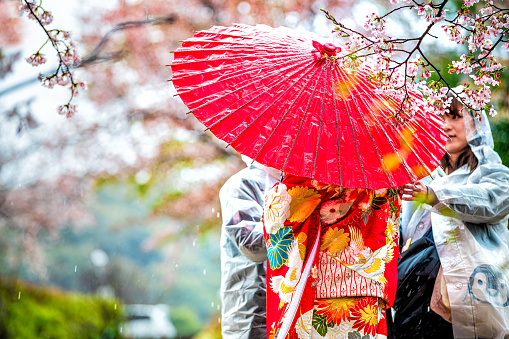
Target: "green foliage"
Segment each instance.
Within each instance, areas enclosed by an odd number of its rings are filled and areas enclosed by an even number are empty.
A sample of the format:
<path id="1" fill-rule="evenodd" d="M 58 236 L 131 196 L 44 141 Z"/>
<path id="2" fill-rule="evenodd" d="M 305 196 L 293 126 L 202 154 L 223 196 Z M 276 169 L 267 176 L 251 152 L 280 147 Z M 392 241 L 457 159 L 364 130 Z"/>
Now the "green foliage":
<path id="1" fill-rule="evenodd" d="M 173 308 L 172 307 L 170 317 L 172 322 L 177 330 L 178 335 L 182 337 L 188 337 L 193 335 L 197 333 L 202 329 L 203 325 L 197 316 L 196 311 L 191 308 L 186 306 L 179 307 Z"/>
<path id="2" fill-rule="evenodd" d="M 497 152 L 500 156 L 504 165 L 509 166 L 509 119 L 499 119 L 494 121 L 490 121 L 494 142 L 494 147 Z"/>
<path id="3" fill-rule="evenodd" d="M 219 301 L 219 292 L 221 275 L 220 271 L 219 242 L 219 235 L 211 234 L 203 239 L 189 240 L 183 243 L 182 251 L 186 254 L 177 259 L 178 268 L 171 268 L 173 274 L 177 277 L 172 288 L 162 301 L 175 309 L 186 307 L 192 308 L 198 321 L 200 321 L 202 327 L 218 309 Z"/>
<path id="4" fill-rule="evenodd" d="M 200 332 L 195 335 L 192 339 L 220 339 L 222 338 L 221 333 L 221 324 L 219 320 L 219 315 L 215 316 L 212 316 L 210 321 L 209 322 Z"/>
<path id="5" fill-rule="evenodd" d="M 313 313 L 312 324 L 313 328 L 322 336 L 325 336 L 327 333 L 329 328 L 333 327 L 334 325 L 333 321 L 327 323 L 327 316 L 321 315 L 317 313 L 316 314 L 316 309 Z"/>
<path id="6" fill-rule="evenodd" d="M 113 299 L 106 299 L 96 296 L 90 296 L 32 285 L 18 280 L 0 279 L 0 337 L 7 339 L 43 338 L 50 339 L 72 338 L 77 339 L 107 339 L 120 338 L 119 327 L 123 319 L 119 302 Z"/>

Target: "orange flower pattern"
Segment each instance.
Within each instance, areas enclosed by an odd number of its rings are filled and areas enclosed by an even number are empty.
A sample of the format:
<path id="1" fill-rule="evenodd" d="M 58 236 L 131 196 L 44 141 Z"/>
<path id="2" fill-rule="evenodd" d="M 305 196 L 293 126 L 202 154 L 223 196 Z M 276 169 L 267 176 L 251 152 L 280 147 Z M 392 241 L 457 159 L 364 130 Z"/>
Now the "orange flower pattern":
<path id="1" fill-rule="evenodd" d="M 387 339 L 386 314 L 384 307 L 384 301 L 378 298 L 370 297 L 359 298 L 357 297 L 342 297 L 344 298 L 326 299 L 316 299 L 313 308 L 304 314 L 300 315 L 297 320 L 295 326 L 295 331 L 298 339 L 332 339 L 345 338 L 370 339 L 374 338 L 379 339 Z"/>
<path id="2" fill-rule="evenodd" d="M 335 325 L 339 325 L 345 319 L 350 316 L 350 312 L 353 307 L 357 304 L 357 298 L 353 297 L 342 297 L 344 298 L 326 299 L 317 299 L 315 305 L 316 313 L 320 315 L 326 316 L 327 323 L 334 322 Z"/>
<path id="3" fill-rule="evenodd" d="M 354 322 L 353 327 L 357 331 L 374 336 L 376 335 L 376 331 L 378 327 L 380 314 L 380 308 L 376 298 L 362 298 L 358 304 L 356 308 L 351 311 L 351 319 Z"/>

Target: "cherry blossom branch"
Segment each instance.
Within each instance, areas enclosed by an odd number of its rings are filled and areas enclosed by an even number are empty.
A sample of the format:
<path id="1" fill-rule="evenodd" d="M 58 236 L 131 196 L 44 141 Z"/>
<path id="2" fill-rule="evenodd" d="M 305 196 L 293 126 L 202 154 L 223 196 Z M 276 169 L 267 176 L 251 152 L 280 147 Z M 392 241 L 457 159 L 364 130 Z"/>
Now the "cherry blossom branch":
<path id="1" fill-rule="evenodd" d="M 127 29 L 132 28 L 150 25 L 171 24 L 175 22 L 177 18 L 173 15 L 167 17 L 153 18 L 149 18 L 142 20 L 125 22 L 117 25 L 104 35 L 104 36 L 91 53 L 79 63 L 76 67 L 83 67 L 96 62 L 104 60 L 109 60 L 121 57 L 124 53 L 121 51 L 109 54 L 106 56 L 101 56 L 99 55 L 101 51 L 114 34 L 119 31 Z"/>
<path id="2" fill-rule="evenodd" d="M 47 61 L 45 55 L 40 52 L 49 42 L 53 48 L 57 53 L 58 65 L 55 71 L 50 75 L 39 75 L 39 79 L 45 87 L 52 88 L 56 85 L 65 86 L 69 86 L 71 93 L 70 97 L 67 103 L 58 107 L 58 113 L 72 118 L 76 111 L 76 106 L 72 104 L 73 98 L 78 94 L 81 89 L 86 90 L 86 85 L 83 81 L 75 81 L 74 70 L 79 67 L 83 67 L 96 62 L 121 58 L 124 53 L 121 51 L 104 55 L 99 54 L 115 32 L 131 28 L 149 25 L 167 24 L 175 22 L 176 16 L 172 16 L 156 18 L 149 18 L 142 20 L 125 22 L 117 25 L 108 32 L 87 58 L 82 59 L 77 52 L 75 43 L 72 41 L 69 32 L 57 29 L 51 29 L 49 30 L 45 27 L 53 22 L 53 17 L 50 12 L 45 10 L 42 6 L 42 0 L 19 0 L 21 4 L 21 11 L 27 13 L 29 18 L 36 21 L 46 34 L 47 39 L 37 51 L 37 52 L 25 60 L 32 65 L 37 66 L 43 64 Z"/>
<path id="3" fill-rule="evenodd" d="M 414 7 L 415 6 L 409 5 L 405 6 L 402 6 L 394 9 L 390 11 L 384 15 L 380 17 L 380 19 L 384 19 L 384 18 L 389 16 L 393 13 L 402 9 L 406 8 L 410 8 L 410 9 Z M 416 5 L 418 5 L 417 2 Z"/>
<path id="4" fill-rule="evenodd" d="M 371 34 L 364 34 L 347 27 L 337 20 L 328 12 L 323 10 L 326 16 L 335 26 L 333 31 L 341 38 L 348 39 L 346 53 L 340 57 L 354 61 L 362 56 L 371 66 L 371 79 L 376 80 L 381 91 L 401 100 L 401 110 L 394 115 L 397 121 L 412 115 L 422 105 L 422 101 L 409 93 L 421 93 L 425 100 L 425 109 L 431 112 L 446 113 L 452 99 L 448 94 L 452 92 L 468 108 L 472 109 L 477 116 L 488 110 L 492 116 L 497 113 L 489 103 L 491 96 L 491 87 L 499 84 L 500 72 L 504 67 L 494 59 L 493 52 L 501 46 L 509 51 L 509 43 L 506 37 L 509 30 L 509 9 L 501 8 L 493 5 L 492 0 L 480 1 L 486 3 L 476 12 L 473 7 L 480 0 L 463 0 L 461 7 L 452 14 L 452 19 L 446 17 L 449 10 L 445 7 L 451 0 L 444 0 L 438 3 L 432 1 L 400 0 L 389 0 L 394 4 L 401 2 L 413 3 L 395 8 L 380 16 L 374 14 L 368 15 L 364 28 Z M 450 40 L 459 44 L 465 44 L 469 49 L 468 54 L 461 56 L 459 61 L 453 61 L 448 69 L 449 73 L 462 73 L 473 79 L 473 83 L 464 83 L 464 89 L 454 91 L 441 72 L 423 52 L 421 46 L 427 36 L 439 38 L 429 32 L 439 22 L 443 22 L 442 28 Z M 429 23 L 418 38 L 390 38 L 386 33 L 385 20 L 396 12 L 410 9 Z M 438 80 L 427 80 L 433 72 L 437 74 Z M 397 55 L 405 54 L 403 60 L 398 60 Z M 404 47 L 408 43 L 413 43 L 412 47 Z"/>
<path id="5" fill-rule="evenodd" d="M 29 18 L 35 20 L 43 30 L 47 39 L 35 54 L 26 59 L 29 64 L 36 66 L 46 63 L 46 56 L 40 52 L 49 41 L 53 48 L 57 53 L 58 65 L 56 71 L 50 75 L 46 75 L 40 74 L 38 78 L 45 87 L 52 88 L 56 85 L 67 86 L 71 92 L 70 97 L 67 103 L 58 107 L 58 113 L 67 117 L 72 117 L 76 111 L 76 106 L 72 104 L 72 100 L 79 93 L 78 90 L 86 88 L 86 84 L 75 80 L 72 67 L 80 62 L 80 57 L 72 40 L 69 32 L 57 29 L 51 29 L 49 30 L 45 27 L 53 22 L 53 15 L 42 7 L 42 0 L 20 0 L 21 5 L 20 8 L 22 12 L 26 12 Z"/>

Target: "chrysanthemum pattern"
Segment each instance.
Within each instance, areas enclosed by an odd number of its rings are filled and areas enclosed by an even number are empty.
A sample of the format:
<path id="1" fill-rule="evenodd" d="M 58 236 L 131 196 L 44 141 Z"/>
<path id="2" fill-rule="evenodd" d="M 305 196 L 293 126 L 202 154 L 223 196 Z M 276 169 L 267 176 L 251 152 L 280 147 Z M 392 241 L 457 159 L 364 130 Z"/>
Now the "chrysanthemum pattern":
<path id="1" fill-rule="evenodd" d="M 288 194 L 286 185 L 282 184 L 276 184 L 269 192 L 265 198 L 264 209 L 264 225 L 267 233 L 271 234 L 275 234 L 278 230 L 284 226 L 284 222 L 290 217 L 290 210 L 291 196 Z"/>

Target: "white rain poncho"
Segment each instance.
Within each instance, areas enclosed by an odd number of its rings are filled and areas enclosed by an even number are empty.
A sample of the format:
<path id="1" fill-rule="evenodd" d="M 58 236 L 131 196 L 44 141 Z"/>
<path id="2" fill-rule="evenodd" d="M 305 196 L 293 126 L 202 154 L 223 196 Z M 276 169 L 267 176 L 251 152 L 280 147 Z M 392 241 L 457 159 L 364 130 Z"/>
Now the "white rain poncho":
<path id="1" fill-rule="evenodd" d="M 266 266 L 267 252 L 263 234 L 263 226 L 261 221 L 265 192 L 269 191 L 276 182 L 280 180 L 281 172 L 261 165 L 255 162 L 231 177 L 224 185 L 219 193 L 223 220 L 221 236 L 221 263 L 222 335 L 223 339 L 266 339 Z"/>
<path id="2" fill-rule="evenodd" d="M 480 121 L 471 118 L 470 114 L 465 113 L 464 117 L 469 145 L 479 161 L 477 168 L 471 172 L 466 165 L 447 175 L 441 168 L 436 169 L 430 179 L 422 181 L 433 189 L 439 202 L 431 208 L 426 205 L 420 205 L 411 215 L 413 202 L 402 205 L 401 235 L 403 245 L 410 238 L 415 241 L 432 225 L 434 239 L 440 259 L 450 301 L 454 338 L 509 338 L 509 233 L 508 226 L 509 204 L 509 169 L 501 163 L 500 157 L 493 149 L 493 141 L 487 118 L 484 114 Z"/>

